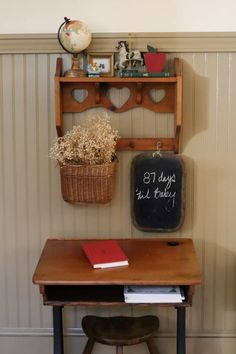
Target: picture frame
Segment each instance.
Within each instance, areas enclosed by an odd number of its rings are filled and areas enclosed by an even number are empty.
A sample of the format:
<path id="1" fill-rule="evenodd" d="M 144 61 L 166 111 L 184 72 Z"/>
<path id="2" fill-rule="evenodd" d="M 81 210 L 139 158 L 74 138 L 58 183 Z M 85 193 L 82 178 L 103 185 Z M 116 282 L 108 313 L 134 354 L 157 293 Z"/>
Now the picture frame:
<path id="1" fill-rule="evenodd" d="M 96 64 L 96 65 L 100 70 L 100 76 L 113 76 L 114 74 L 114 53 L 108 52 L 110 53 L 88 53 L 87 58 L 87 64 L 91 64 L 92 65 Z"/>

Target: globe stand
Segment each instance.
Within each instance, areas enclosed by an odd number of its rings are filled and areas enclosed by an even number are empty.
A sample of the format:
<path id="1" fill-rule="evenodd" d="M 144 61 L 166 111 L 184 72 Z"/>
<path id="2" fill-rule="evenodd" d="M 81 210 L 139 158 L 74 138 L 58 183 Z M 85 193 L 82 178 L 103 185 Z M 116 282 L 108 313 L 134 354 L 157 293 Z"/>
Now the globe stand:
<path id="1" fill-rule="evenodd" d="M 64 75 L 64 76 L 69 77 L 85 77 L 86 75 L 86 73 L 80 67 L 79 59 L 79 55 L 77 54 L 76 54 L 72 56 L 72 64 L 71 69 L 67 70 Z"/>

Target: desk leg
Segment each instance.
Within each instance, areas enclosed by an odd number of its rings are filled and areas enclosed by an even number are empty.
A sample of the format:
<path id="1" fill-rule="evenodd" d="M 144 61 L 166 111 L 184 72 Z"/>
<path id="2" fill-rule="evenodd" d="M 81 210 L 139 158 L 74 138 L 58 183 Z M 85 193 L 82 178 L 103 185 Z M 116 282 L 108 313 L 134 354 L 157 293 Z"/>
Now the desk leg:
<path id="1" fill-rule="evenodd" d="M 64 354 L 63 343 L 63 329 L 62 310 L 62 306 L 53 306 L 53 325 L 54 345 L 54 354 Z"/>
<path id="2" fill-rule="evenodd" d="M 186 352 L 185 333 L 185 307 L 177 307 L 177 354 L 185 354 Z"/>

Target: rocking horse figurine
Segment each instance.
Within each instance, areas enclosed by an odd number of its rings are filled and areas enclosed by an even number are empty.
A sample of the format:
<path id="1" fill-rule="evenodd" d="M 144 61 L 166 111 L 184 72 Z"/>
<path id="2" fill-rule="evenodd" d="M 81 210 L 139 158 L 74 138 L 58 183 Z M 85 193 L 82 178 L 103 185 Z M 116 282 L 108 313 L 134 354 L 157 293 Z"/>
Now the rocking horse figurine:
<path id="1" fill-rule="evenodd" d="M 129 51 L 129 47 L 127 41 L 120 41 L 119 40 L 118 45 L 116 48 L 118 51 L 118 60 L 115 64 L 115 69 L 118 70 L 126 69 L 128 67 L 133 67 L 137 66 L 137 62 L 140 64 L 138 65 L 143 65 L 143 60 L 140 51 L 137 50 Z"/>

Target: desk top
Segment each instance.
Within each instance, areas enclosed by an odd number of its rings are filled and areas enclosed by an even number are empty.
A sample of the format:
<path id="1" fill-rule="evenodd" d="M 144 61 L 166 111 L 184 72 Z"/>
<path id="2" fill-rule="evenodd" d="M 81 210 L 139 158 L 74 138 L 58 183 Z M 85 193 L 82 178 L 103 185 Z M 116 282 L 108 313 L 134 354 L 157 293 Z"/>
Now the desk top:
<path id="1" fill-rule="evenodd" d="M 161 239 L 117 239 L 117 241 L 129 259 L 129 266 L 104 269 L 93 269 L 86 257 L 81 247 L 81 243 L 89 240 L 75 239 L 48 239 L 44 247 L 33 277 L 33 283 L 41 285 L 122 285 L 126 284 L 147 285 L 196 285 L 201 283 L 201 274 L 193 244 L 191 239 L 182 238 L 178 239 L 163 238 Z M 168 241 L 179 241 L 178 246 L 172 246 L 168 245 Z"/>

